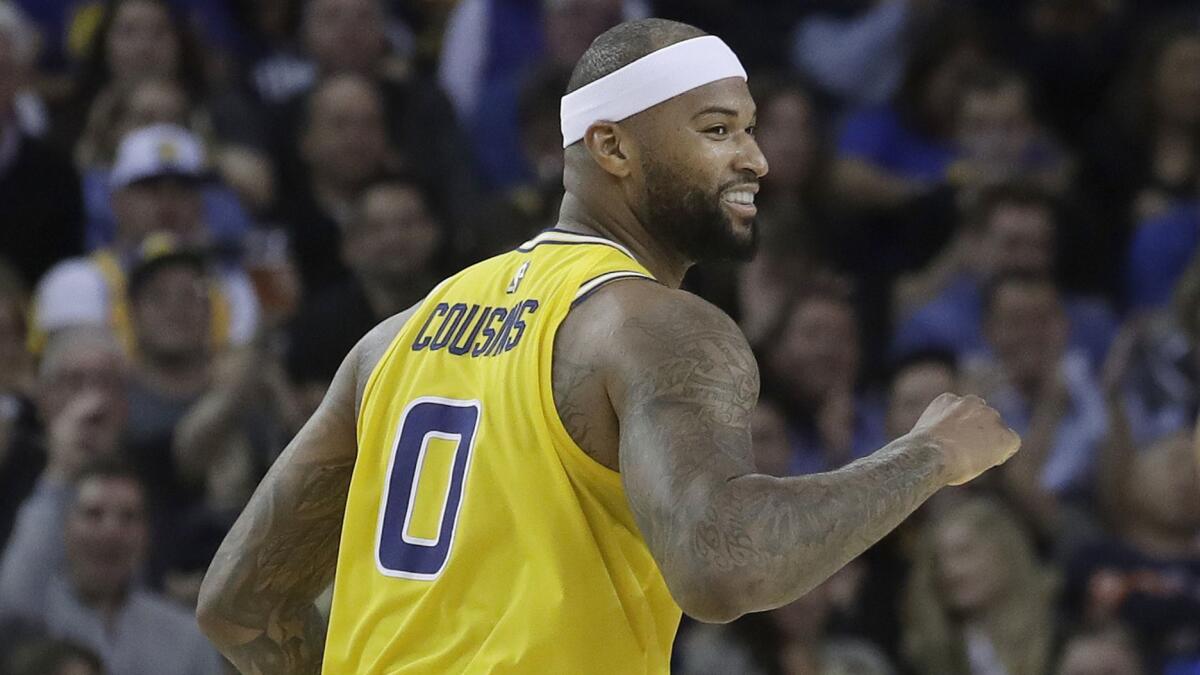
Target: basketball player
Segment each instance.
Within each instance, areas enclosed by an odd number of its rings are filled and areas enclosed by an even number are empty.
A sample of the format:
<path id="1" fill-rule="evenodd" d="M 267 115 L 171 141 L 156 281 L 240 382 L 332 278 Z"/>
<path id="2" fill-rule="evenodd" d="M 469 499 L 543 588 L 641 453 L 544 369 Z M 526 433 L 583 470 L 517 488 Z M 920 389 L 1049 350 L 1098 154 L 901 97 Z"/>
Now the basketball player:
<path id="1" fill-rule="evenodd" d="M 681 610 L 702 621 L 721 622 L 791 602 L 875 542 L 942 486 L 966 482 L 1014 453 L 1020 441 L 980 399 L 945 395 L 930 405 L 912 432 L 861 461 L 827 474 L 779 479 L 755 473 L 749 428 L 760 379 L 751 351 L 736 325 L 717 308 L 678 288 L 687 268 L 700 259 L 748 255 L 754 246 L 754 196 L 768 167 L 753 138 L 755 111 L 740 64 L 723 42 L 686 25 L 654 19 L 622 24 L 598 37 L 576 67 L 562 106 L 566 192 L 558 225 L 509 253 L 484 261 L 442 282 L 423 302 L 375 328 L 347 357 L 322 405 L 274 465 L 219 551 L 203 585 L 199 616 L 205 631 L 244 673 L 317 673 L 323 656 L 325 673 L 666 673 Z M 312 602 L 332 580 L 334 589 L 328 632 Z"/>

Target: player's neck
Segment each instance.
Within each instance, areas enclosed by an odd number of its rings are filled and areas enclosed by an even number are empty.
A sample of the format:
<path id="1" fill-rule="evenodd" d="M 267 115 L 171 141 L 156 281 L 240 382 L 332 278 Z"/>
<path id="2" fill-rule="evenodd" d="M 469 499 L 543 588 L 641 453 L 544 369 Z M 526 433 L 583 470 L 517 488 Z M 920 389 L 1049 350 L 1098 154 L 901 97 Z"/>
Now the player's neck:
<path id="1" fill-rule="evenodd" d="M 600 236 L 622 244 L 631 251 L 636 259 L 660 282 L 673 288 L 679 288 L 685 273 L 693 263 L 671 250 L 647 231 L 645 227 L 624 204 L 614 208 L 608 208 L 584 201 L 569 192 L 564 194 L 557 227 L 571 231 Z"/>

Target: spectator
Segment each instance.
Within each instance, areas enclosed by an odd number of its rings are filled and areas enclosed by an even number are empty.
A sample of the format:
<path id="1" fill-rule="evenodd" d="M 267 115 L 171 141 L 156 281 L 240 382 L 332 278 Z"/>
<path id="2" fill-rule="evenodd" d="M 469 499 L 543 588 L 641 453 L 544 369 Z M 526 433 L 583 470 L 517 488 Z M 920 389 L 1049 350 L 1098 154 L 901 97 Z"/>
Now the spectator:
<path id="1" fill-rule="evenodd" d="M 1000 469 L 1003 489 L 1025 515 L 1033 521 L 1039 532 L 1057 538 L 1066 533 L 1066 519 L 1075 512 L 1063 513 L 1064 502 L 1086 507 L 1100 445 L 1108 430 L 1107 411 L 1099 384 L 1086 355 L 1067 346 L 1067 320 L 1060 292 L 1050 279 L 1036 276 L 1006 275 L 995 280 L 985 295 L 985 330 L 992 355 L 976 355 L 964 363 L 966 389 L 985 398 L 1023 438 L 1023 451 Z"/>
<path id="2" fill-rule="evenodd" d="M 52 126 L 62 145 L 71 148 L 82 133 L 88 112 L 96 97 L 109 88 L 128 89 L 143 81 L 151 79 L 179 79 L 194 98 L 204 96 L 203 66 L 197 50 L 182 20 L 173 11 L 167 0 L 107 0 L 98 25 L 89 43 L 87 56 L 75 81 L 74 91 L 57 112 Z"/>
<path id="3" fill-rule="evenodd" d="M 1020 179 L 1034 184 L 1051 194 L 1061 194 L 1069 185 L 1073 172 L 1072 160 L 1063 148 L 1037 118 L 1033 109 L 1029 84 L 1017 72 L 991 67 L 981 67 L 974 70 L 964 79 L 956 108 L 954 137 L 961 156 L 949 170 L 952 182 L 975 190 Z"/>
<path id="4" fill-rule="evenodd" d="M 1051 572 L 1037 559 L 1031 538 L 1019 521 L 998 502 L 976 497 L 937 515 L 926 527 L 905 593 L 904 620 L 904 650 L 909 663 L 917 672 L 950 675 L 1038 675 L 1048 671 L 1056 630 L 1053 609 L 1055 583 Z"/>
<path id="5" fill-rule="evenodd" d="M 1058 231 L 1057 215 L 1052 199 L 1041 190 L 1020 184 L 1002 184 L 984 191 L 965 216 L 957 238 L 926 270 L 901 282 L 895 296 L 897 328 L 891 350 L 898 355 L 929 347 L 948 349 L 960 355 L 981 351 L 985 346 L 983 327 L 983 294 L 985 286 L 998 277 L 1010 273 L 1045 275 L 1054 274 Z M 1084 350 L 1093 366 L 1100 366 L 1116 330 L 1116 321 L 1110 309 L 1101 301 L 1072 295 L 1064 300 L 1069 323 L 1068 344 Z"/>
<path id="6" fill-rule="evenodd" d="M 856 312 L 847 295 L 835 286 L 809 288 L 781 312 L 774 328 L 763 341 L 766 389 L 786 402 L 794 451 L 793 474 L 805 474 L 831 470 L 868 454 L 882 445 L 882 412 L 872 396 L 858 392 L 858 379 L 861 356 Z"/>
<path id="7" fill-rule="evenodd" d="M 206 469 L 215 459 L 209 455 L 195 456 L 184 451 L 194 448 L 173 443 L 178 425 L 210 385 L 214 352 L 212 322 L 211 286 L 205 258 L 185 250 L 149 258 L 136 266 L 130 276 L 128 290 L 131 323 L 136 341 L 136 357 L 129 389 L 131 415 L 126 436 L 128 452 L 145 472 L 159 505 L 168 504 L 173 516 L 201 497 Z"/>
<path id="8" fill-rule="evenodd" d="M 1123 424 L 1130 442 L 1143 445 L 1190 428 L 1194 422 L 1200 400 L 1200 356 L 1195 347 L 1200 336 L 1200 257 L 1192 262 L 1177 286 L 1171 307 L 1134 313 L 1126 322 L 1114 343 L 1104 370 L 1105 386 L 1113 419 Z"/>
<path id="9" fill-rule="evenodd" d="M 1067 566 L 1067 605 L 1074 617 L 1094 625 L 1119 620 L 1129 626 L 1147 648 L 1154 672 L 1168 664 L 1200 666 L 1200 600 L 1193 590 L 1200 585 L 1200 478 L 1189 432 L 1168 437 L 1139 452 L 1126 438 L 1107 445 L 1099 482 L 1107 494 L 1105 513 L 1115 534 L 1098 538 L 1079 548 Z"/>
<path id="10" fill-rule="evenodd" d="M 924 352 L 916 352 L 901 360 L 893 367 L 890 382 L 885 425 L 887 439 L 898 438 L 911 430 L 930 403 L 941 394 L 959 392 L 957 360 L 951 352 L 932 350 Z"/>
<path id="11" fill-rule="evenodd" d="M 1112 91 L 1109 112 L 1098 120 L 1087 147 L 1094 155 L 1093 162 L 1098 172 L 1097 192 L 1128 222 L 1146 221 L 1169 212 L 1176 202 L 1195 200 L 1200 171 L 1200 83 L 1200 24 L 1193 13 L 1164 16 L 1140 36 L 1123 74 Z"/>
<path id="12" fill-rule="evenodd" d="M 896 207 L 944 183 L 956 155 L 953 143 L 953 104 L 959 94 L 962 80 L 971 68 L 983 61 L 985 52 L 980 34 L 970 17 L 957 11 L 949 12 L 913 38 L 915 49 L 909 59 L 906 72 L 896 96 L 889 105 L 864 108 L 849 115 L 839 137 L 832 185 L 840 201 L 859 209 L 869 210 Z"/>
<path id="13" fill-rule="evenodd" d="M 1126 629 L 1117 624 L 1103 627 L 1083 630 L 1070 637 L 1063 647 L 1056 675 L 1145 675 L 1149 672 L 1144 665 L 1142 656 L 1133 638 Z"/>
<path id="14" fill-rule="evenodd" d="M 19 432 L 10 439 L 0 476 L 5 489 L 0 494 L 0 530 L 6 540 L 20 504 L 30 495 L 51 454 L 58 458 L 58 468 L 71 473 L 90 458 L 115 456 L 128 419 L 128 401 L 125 395 L 127 364 L 121 348 L 110 333 L 103 329 L 77 328 L 59 333 L 47 344 L 42 356 L 34 395 L 38 420 L 18 427 Z"/>
<path id="15" fill-rule="evenodd" d="M 104 675 L 103 666 L 99 658 L 90 651 L 70 642 L 59 640 L 45 639 L 19 645 L 5 661 L 0 661 L 0 666 L 7 665 L 2 671 L 7 675 Z"/>
<path id="16" fill-rule="evenodd" d="M 171 80 L 149 79 L 126 88 L 109 88 L 96 98 L 83 136 L 77 146 L 76 159 L 83 173 L 83 186 L 86 211 L 86 238 L 89 251 L 111 245 L 116 235 L 116 227 L 112 204 L 113 189 L 111 171 L 119 142 L 134 130 L 154 125 L 165 124 L 198 130 L 197 137 L 202 137 L 206 128 L 211 136 L 211 122 L 205 110 L 194 106 L 181 84 Z M 249 197 L 248 203 L 263 208 L 271 201 L 272 178 L 268 164 L 245 147 L 219 147 L 215 158 L 223 180 L 233 185 L 253 185 L 235 191 L 222 182 L 212 182 L 203 186 L 203 220 L 209 227 L 213 240 L 220 245 L 235 248 L 252 224 L 251 218 L 242 204 L 241 198 Z M 244 177 L 230 164 L 240 164 L 246 168 Z"/>
<path id="17" fill-rule="evenodd" d="M 347 74 L 328 78 L 314 89 L 309 100 L 307 120 L 300 145 L 306 174 L 304 182 L 285 194 L 281 217 L 288 227 L 305 295 L 309 299 L 346 280 L 349 271 L 338 257 L 329 253 L 339 250 L 342 233 L 365 187 L 395 166 L 395 158 L 389 150 L 383 101 L 377 87 L 371 81 L 360 76 Z"/>
<path id="18" fill-rule="evenodd" d="M 107 670 L 129 675 L 216 674 L 223 672 L 218 655 L 202 636 L 191 614 L 138 586 L 137 580 L 149 543 L 147 502 L 143 485 L 133 470 L 118 464 L 96 463 L 81 468 L 70 466 L 74 460 L 52 454 L 38 488 L 22 507 L 17 527 L 0 564 L 0 613 L 44 625 L 50 634 L 80 642 L 100 654 Z"/>
<path id="19" fill-rule="evenodd" d="M 456 223 L 462 220 L 477 191 L 470 149 L 461 132 L 452 107 L 434 81 L 395 57 L 385 37 L 387 18 L 384 0 L 305 0 L 301 33 L 305 54 L 313 63 L 313 77 L 282 99 L 268 107 L 276 132 L 274 149 L 284 190 L 303 190 L 308 177 L 293 173 L 292 166 L 312 161 L 307 148 L 317 112 L 315 102 L 319 97 L 318 88 L 330 79 L 368 81 L 383 112 L 380 119 L 402 169 L 413 173 L 431 187 L 434 206 Z M 284 207 L 297 196 L 290 193 L 280 195 Z"/>
<path id="20" fill-rule="evenodd" d="M 442 234 L 439 224 L 430 213 L 420 186 L 407 179 L 384 179 L 365 189 L 343 231 L 341 246 L 342 259 L 351 272 L 351 279 L 320 294 L 309 303 L 296 319 L 290 331 L 294 351 L 304 354 L 309 367 L 321 369 L 322 380 L 330 381 L 345 356 L 364 335 L 386 318 L 402 311 L 422 299 L 438 280 L 435 262 Z"/>
<path id="21" fill-rule="evenodd" d="M 36 54 L 34 29 L 15 6 L 5 2 L 0 5 L 0 222 L 6 225 L 0 229 L 0 255 L 17 265 L 25 284 L 31 285 L 59 259 L 80 253 L 82 249 L 81 208 L 79 178 L 67 160 L 41 141 L 30 136 L 20 127 L 15 106 L 18 91 L 29 81 Z"/>
<path id="22" fill-rule="evenodd" d="M 1133 310 L 1150 310 L 1160 308 L 1169 302 L 1171 292 L 1200 246 L 1200 176 L 1192 197 L 1167 211 L 1138 225 L 1128 250 L 1126 260 L 1125 299 Z"/>
<path id="23" fill-rule="evenodd" d="M 98 250 L 89 257 L 65 260 L 49 272 L 39 285 L 35 297 L 34 332 L 43 336 L 70 325 L 112 326 L 129 347 L 133 348 L 133 337 L 123 291 L 128 267 L 144 252 L 142 247 L 159 245 L 158 232 L 162 231 L 187 246 L 207 245 L 210 236 L 202 217 L 201 183 L 207 176 L 203 151 L 193 135 L 178 127 L 159 125 L 137 130 L 123 139 L 113 171 L 113 209 L 117 223 L 116 239 L 111 247 Z M 223 336 L 232 344 L 245 344 L 253 335 L 259 318 L 254 289 L 244 271 L 234 264 L 220 265 L 220 295 L 213 301 L 225 305 L 228 323 L 221 327 Z"/>

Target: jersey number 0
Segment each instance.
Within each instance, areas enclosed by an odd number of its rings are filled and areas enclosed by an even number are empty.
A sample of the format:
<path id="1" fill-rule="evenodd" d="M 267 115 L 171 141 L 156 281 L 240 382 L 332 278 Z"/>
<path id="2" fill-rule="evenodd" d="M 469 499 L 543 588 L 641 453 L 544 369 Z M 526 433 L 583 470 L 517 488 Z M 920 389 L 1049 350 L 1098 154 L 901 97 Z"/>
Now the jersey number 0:
<path id="1" fill-rule="evenodd" d="M 409 403 L 402 416 L 388 468 L 380 511 L 376 552 L 378 571 L 388 576 L 422 580 L 434 580 L 444 568 L 449 556 L 481 413 L 480 401 L 421 396 Z M 430 447 L 433 440 L 450 441 L 451 453 L 447 462 L 444 451 L 440 457 L 433 457 Z M 424 527 L 414 520 L 426 521 Z"/>

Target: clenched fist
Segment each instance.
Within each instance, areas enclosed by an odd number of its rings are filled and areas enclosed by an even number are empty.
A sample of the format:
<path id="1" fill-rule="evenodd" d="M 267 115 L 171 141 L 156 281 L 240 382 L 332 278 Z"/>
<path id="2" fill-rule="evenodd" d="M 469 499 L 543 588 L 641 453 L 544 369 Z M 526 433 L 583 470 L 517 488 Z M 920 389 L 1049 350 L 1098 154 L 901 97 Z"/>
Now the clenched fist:
<path id="1" fill-rule="evenodd" d="M 960 485 L 968 482 L 989 469 L 1006 461 L 1020 448 L 1021 438 L 1011 429 L 1005 425 L 998 412 L 976 396 L 961 397 L 946 392 L 933 401 L 925 410 L 910 433 L 914 435 L 923 435 L 936 442 L 944 454 L 948 485 Z"/>

